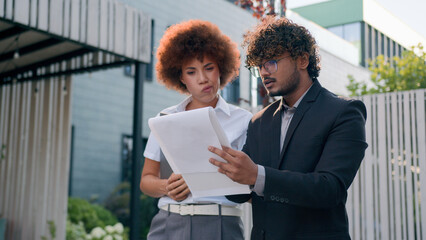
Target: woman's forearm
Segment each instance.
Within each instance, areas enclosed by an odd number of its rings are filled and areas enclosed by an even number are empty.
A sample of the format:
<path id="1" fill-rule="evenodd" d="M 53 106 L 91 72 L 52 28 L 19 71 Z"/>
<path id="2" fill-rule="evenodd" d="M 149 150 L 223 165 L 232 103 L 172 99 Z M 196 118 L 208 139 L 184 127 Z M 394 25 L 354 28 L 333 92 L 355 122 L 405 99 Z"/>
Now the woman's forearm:
<path id="1" fill-rule="evenodd" d="M 167 179 L 161 179 L 160 176 L 160 162 L 147 158 L 145 158 L 145 161 L 142 173 L 140 184 L 140 188 L 143 193 L 149 196 L 157 198 L 168 194 L 166 189 L 167 183 Z"/>
<path id="2" fill-rule="evenodd" d="M 167 186 L 167 179 L 160 179 L 159 177 L 151 175 L 146 175 L 141 178 L 140 188 L 143 193 L 151 197 L 158 198 L 167 195 L 166 184 Z"/>

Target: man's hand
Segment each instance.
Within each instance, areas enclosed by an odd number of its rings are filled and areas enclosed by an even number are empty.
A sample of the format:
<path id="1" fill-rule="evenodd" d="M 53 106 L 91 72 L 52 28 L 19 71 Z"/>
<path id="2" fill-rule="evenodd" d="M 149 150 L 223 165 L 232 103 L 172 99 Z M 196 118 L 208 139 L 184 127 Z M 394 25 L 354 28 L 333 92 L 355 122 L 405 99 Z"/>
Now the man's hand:
<path id="1" fill-rule="evenodd" d="M 181 174 L 175 174 L 173 172 L 169 178 L 168 177 L 166 189 L 168 191 L 167 195 L 171 198 L 176 201 L 181 201 L 187 198 L 187 197 L 190 193 L 190 191 L 188 187 Z"/>
<path id="2" fill-rule="evenodd" d="M 219 167 L 218 171 L 223 174 L 224 174 L 234 181 L 243 184 L 250 185 L 254 185 L 256 181 L 257 177 L 258 166 L 252 161 L 248 155 L 243 152 L 235 150 L 231 148 L 222 146 L 223 150 L 210 146 L 209 150 L 222 158 L 228 162 L 226 163 L 210 158 L 209 162 L 218 167 Z"/>

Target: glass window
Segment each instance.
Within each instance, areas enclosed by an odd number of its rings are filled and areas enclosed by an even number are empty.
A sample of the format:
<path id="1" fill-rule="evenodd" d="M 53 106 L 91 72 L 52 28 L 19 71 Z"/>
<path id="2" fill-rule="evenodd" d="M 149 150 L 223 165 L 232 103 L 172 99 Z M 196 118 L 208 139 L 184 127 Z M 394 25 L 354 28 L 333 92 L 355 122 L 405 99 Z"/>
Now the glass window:
<path id="1" fill-rule="evenodd" d="M 360 59 L 361 57 L 361 22 L 354 22 L 356 23 L 352 23 L 344 25 L 343 26 L 343 38 L 351 43 L 358 48 Z"/>
<path id="2" fill-rule="evenodd" d="M 385 37 L 383 33 L 380 33 L 380 43 L 381 45 L 380 54 L 383 55 L 385 54 Z"/>
<path id="3" fill-rule="evenodd" d="M 336 26 L 328 28 L 329 31 L 333 33 L 342 38 L 344 38 L 344 35 L 343 26 L 341 25 L 337 26 Z"/>
<path id="4" fill-rule="evenodd" d="M 398 44 L 398 56 L 401 57 L 402 57 L 402 53 L 404 50 L 402 46 Z"/>
<path id="5" fill-rule="evenodd" d="M 391 56 L 391 45 L 392 41 L 387 37 L 386 36 L 387 50 L 387 57 L 390 58 L 391 58 L 392 54 Z"/>
<path id="6" fill-rule="evenodd" d="M 378 56 L 379 54 L 379 34 L 377 30 L 375 28 L 374 30 L 374 51 L 375 49 L 374 54 L 373 58 L 374 56 L 374 58 Z"/>
<path id="7" fill-rule="evenodd" d="M 131 180 L 131 175 L 132 159 L 131 152 L 132 154 L 133 139 L 131 135 L 122 134 L 121 145 L 121 181 L 126 181 L 130 182 Z"/>
<path id="8" fill-rule="evenodd" d="M 353 43 L 357 43 L 360 44 L 361 40 L 361 23 L 359 22 L 355 22 L 357 23 L 352 23 L 343 25 L 343 38 L 348 41 Z"/>
<path id="9" fill-rule="evenodd" d="M 368 32 L 367 30 L 368 36 L 368 48 L 367 53 L 368 51 L 367 59 L 371 60 L 373 58 L 372 53 L 373 50 L 372 49 L 373 46 L 372 41 L 373 30 L 371 26 L 369 24 L 368 28 Z"/>
<path id="10" fill-rule="evenodd" d="M 235 80 L 230 83 L 222 90 L 221 94 L 222 96 L 227 102 L 237 104 L 239 103 L 240 93 L 239 88 L 240 90 L 240 85 L 239 78 L 238 76 Z"/>
<path id="11" fill-rule="evenodd" d="M 393 56 L 398 56 L 399 55 L 398 50 L 398 44 L 395 42 L 393 42 Z"/>
<path id="12" fill-rule="evenodd" d="M 360 46 L 361 40 L 361 24 L 360 22 L 356 22 L 354 23 L 353 23 L 342 25 L 332 27 L 328 28 L 329 31 L 346 40 L 354 44 L 358 47 Z"/>
<path id="13" fill-rule="evenodd" d="M 134 70 L 134 65 L 132 64 L 128 65 L 125 65 L 124 68 L 124 75 L 128 77 L 134 77 L 135 69 Z"/>

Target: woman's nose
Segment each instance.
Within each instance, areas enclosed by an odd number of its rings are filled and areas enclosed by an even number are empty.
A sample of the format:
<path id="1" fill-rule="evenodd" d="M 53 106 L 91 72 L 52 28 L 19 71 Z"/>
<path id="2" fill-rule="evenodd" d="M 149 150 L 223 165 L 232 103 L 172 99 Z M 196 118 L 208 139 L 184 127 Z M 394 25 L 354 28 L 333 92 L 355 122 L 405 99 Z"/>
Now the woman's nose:
<path id="1" fill-rule="evenodd" d="M 198 82 L 201 83 L 203 83 L 208 82 L 208 78 L 206 73 L 203 71 L 202 70 L 199 76 Z"/>

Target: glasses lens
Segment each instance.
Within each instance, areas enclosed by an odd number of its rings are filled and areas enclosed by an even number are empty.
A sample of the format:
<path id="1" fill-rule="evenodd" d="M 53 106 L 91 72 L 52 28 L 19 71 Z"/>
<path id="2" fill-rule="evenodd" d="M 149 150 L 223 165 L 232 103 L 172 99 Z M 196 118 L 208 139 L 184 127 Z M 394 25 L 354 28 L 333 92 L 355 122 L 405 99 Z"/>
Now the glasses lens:
<path id="1" fill-rule="evenodd" d="M 253 76 L 257 78 L 260 77 L 259 67 L 255 66 L 253 66 L 249 68 L 250 71 Z"/>
<path id="2" fill-rule="evenodd" d="M 276 60 L 272 60 L 270 61 L 269 61 L 265 63 L 264 64 L 265 70 L 269 72 L 269 73 L 273 73 L 277 71 L 277 64 Z"/>

